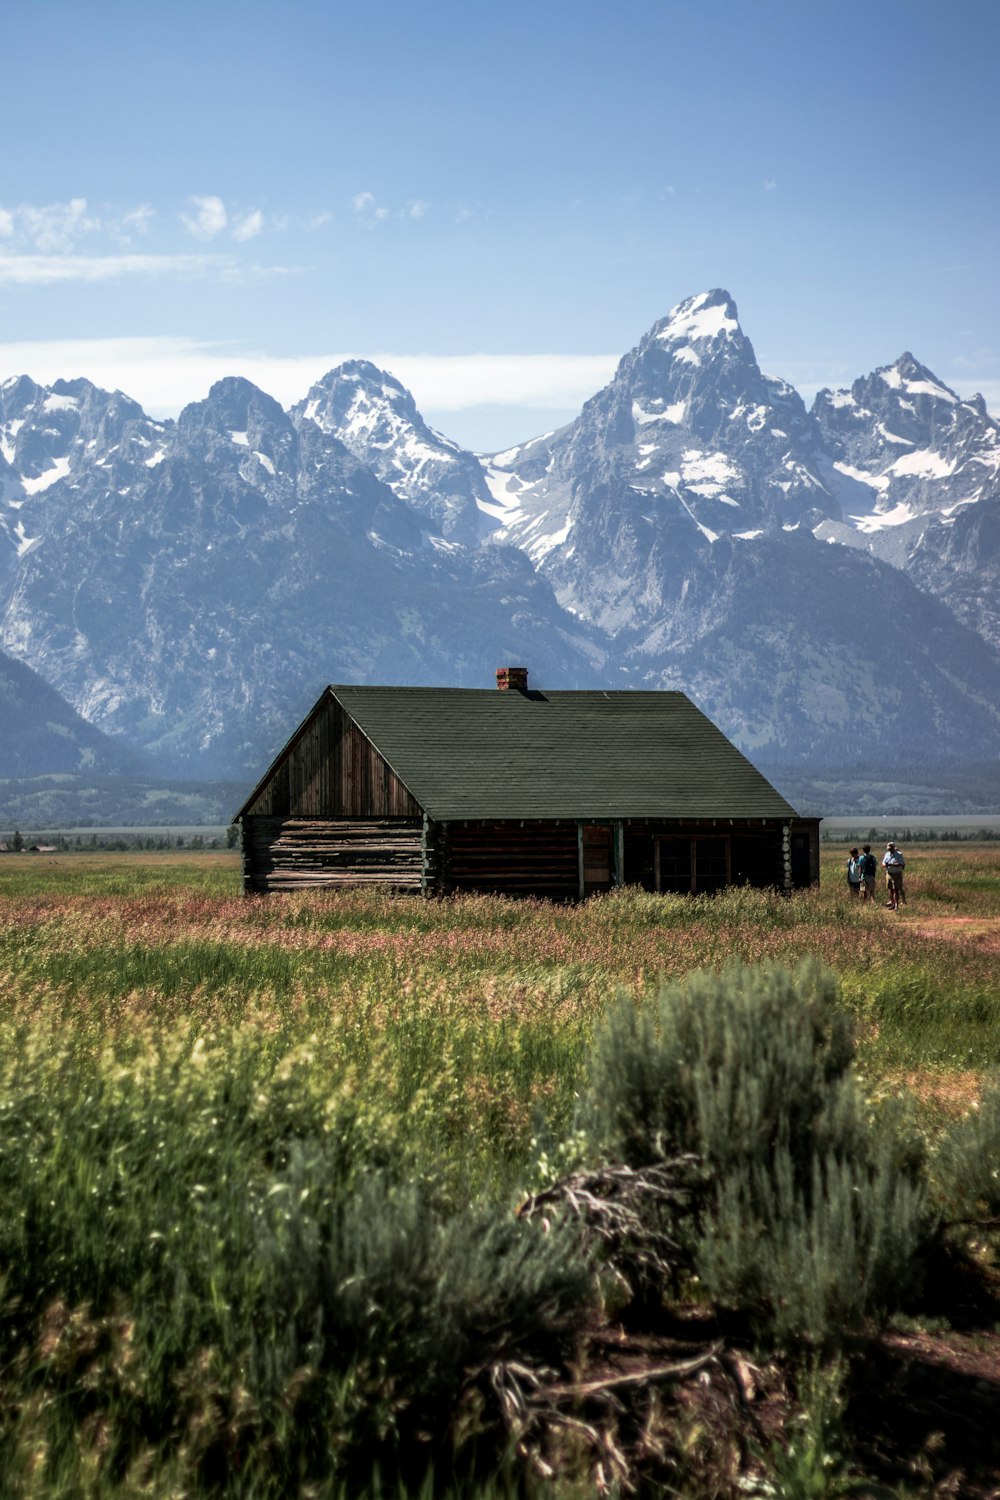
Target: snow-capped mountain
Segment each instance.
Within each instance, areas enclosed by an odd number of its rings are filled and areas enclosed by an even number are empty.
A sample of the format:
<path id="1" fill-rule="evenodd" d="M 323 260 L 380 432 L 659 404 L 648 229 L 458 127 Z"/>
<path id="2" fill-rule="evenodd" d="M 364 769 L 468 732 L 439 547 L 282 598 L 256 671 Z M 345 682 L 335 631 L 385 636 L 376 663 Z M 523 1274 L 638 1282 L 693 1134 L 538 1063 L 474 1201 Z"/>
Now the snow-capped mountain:
<path id="1" fill-rule="evenodd" d="M 26 525 L 27 513 L 39 518 L 45 514 L 45 495 L 75 473 L 98 474 L 109 491 L 133 482 L 136 471 L 155 464 L 162 453 L 164 425 L 148 419 L 137 404 L 119 392 L 109 395 L 85 380 L 56 381 L 51 388 L 40 387 L 26 376 L 0 383 L 0 577 L 13 560 L 31 549 L 37 532 Z"/>
<path id="2" fill-rule="evenodd" d="M 662 567 L 662 558 L 698 558 L 722 536 L 749 541 L 780 528 L 816 524 L 826 513 L 827 497 L 817 471 L 818 434 L 799 396 L 787 383 L 761 373 L 728 293 L 717 291 L 690 298 L 652 328 L 637 347 L 624 357 L 611 383 L 587 403 L 577 421 L 558 432 L 495 456 L 488 472 L 493 498 L 504 510 L 501 537 L 521 547 L 552 578 L 559 598 L 570 610 L 615 632 L 658 616 L 673 596 L 672 566 Z"/>
<path id="3" fill-rule="evenodd" d="M 327 680 L 489 684 L 493 666 L 518 659 L 531 667 L 533 685 L 682 686 L 748 751 L 791 761 L 911 754 L 964 757 L 993 754 L 1000 720 L 1000 428 L 980 399 L 962 400 L 908 354 L 839 392 L 822 391 L 810 412 L 789 384 L 761 371 L 728 293 L 712 290 L 683 301 L 647 333 L 573 423 L 482 461 L 430 429 L 398 380 L 360 360 L 330 371 L 290 413 L 244 379 L 223 380 L 173 422 L 153 422 L 129 399 L 74 380 L 45 389 L 24 378 L 0 386 L 0 646 L 41 673 L 88 719 L 155 754 L 171 772 L 252 774 Z"/>
<path id="4" fill-rule="evenodd" d="M 429 427 L 418 412 L 413 397 L 396 379 L 366 361 L 350 361 L 329 372 L 290 413 L 297 427 L 312 421 L 325 433 L 336 438 L 413 509 L 427 518 L 442 538 L 473 545 L 484 532 L 482 503 L 491 500 L 483 472 L 476 457 Z"/>
<path id="5" fill-rule="evenodd" d="M 850 735 L 858 746 L 886 742 L 906 724 L 907 741 L 959 745 L 948 722 L 967 722 L 984 751 L 999 727 L 996 655 L 985 642 L 903 572 L 853 548 L 828 546 L 851 528 L 845 507 L 856 483 L 819 422 L 787 384 L 762 373 L 728 294 L 716 290 L 681 302 L 622 361 L 611 383 L 587 403 L 577 421 L 556 433 L 495 456 L 489 469 L 491 488 L 504 519 L 498 536 L 523 548 L 569 611 L 613 635 L 615 656 L 635 686 L 685 686 L 746 748 L 794 758 L 800 748 L 835 756 Z M 897 482 L 908 485 L 914 477 L 903 464 Z M 932 397 L 911 389 L 914 402 Z"/>
<path id="6" fill-rule="evenodd" d="M 819 392 L 813 410 L 833 465 L 832 487 L 840 503 L 841 518 L 828 520 L 816 534 L 864 549 L 907 571 L 923 587 L 941 597 L 953 612 L 994 645 L 1000 644 L 1000 423 L 987 412 L 982 396 L 962 400 L 907 352 L 894 363 L 856 381 L 849 390 Z"/>
<path id="7" fill-rule="evenodd" d="M 24 539 L 11 547 L 0 615 L 0 646 L 36 669 L 88 719 L 153 753 L 167 770 L 247 774 L 287 736 L 288 727 L 328 681 L 478 681 L 493 656 L 541 659 L 547 678 L 592 680 L 602 654 L 583 627 L 562 611 L 526 557 L 508 546 L 484 551 L 447 540 L 334 438 L 308 419 L 298 429 L 277 402 L 243 379 L 226 379 L 144 443 L 126 424 L 110 457 L 91 435 L 121 407 L 121 398 L 86 387 L 70 398 L 79 404 L 69 458 L 55 455 L 49 487 L 24 494 L 23 482 L 4 512 L 8 533 Z M 45 397 L 35 397 L 15 436 L 24 449 L 50 417 Z"/>

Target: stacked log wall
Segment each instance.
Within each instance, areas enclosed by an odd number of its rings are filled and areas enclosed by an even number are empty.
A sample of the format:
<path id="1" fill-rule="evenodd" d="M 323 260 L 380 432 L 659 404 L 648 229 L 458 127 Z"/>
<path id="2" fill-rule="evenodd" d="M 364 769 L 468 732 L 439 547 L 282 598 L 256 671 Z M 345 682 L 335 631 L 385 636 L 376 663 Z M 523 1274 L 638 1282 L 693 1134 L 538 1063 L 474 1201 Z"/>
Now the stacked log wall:
<path id="1" fill-rule="evenodd" d="M 310 886 L 336 887 L 374 885 L 415 892 L 421 891 L 424 866 L 422 819 L 333 820 L 317 818 L 300 819 L 246 815 L 243 822 L 245 889 L 250 892 L 292 890 Z"/>
<path id="2" fill-rule="evenodd" d="M 555 900 L 573 900 L 578 896 L 578 834 L 575 822 L 533 821 L 523 823 L 509 822 L 450 823 L 447 830 L 447 852 L 444 865 L 447 888 L 504 894 L 540 896 Z"/>

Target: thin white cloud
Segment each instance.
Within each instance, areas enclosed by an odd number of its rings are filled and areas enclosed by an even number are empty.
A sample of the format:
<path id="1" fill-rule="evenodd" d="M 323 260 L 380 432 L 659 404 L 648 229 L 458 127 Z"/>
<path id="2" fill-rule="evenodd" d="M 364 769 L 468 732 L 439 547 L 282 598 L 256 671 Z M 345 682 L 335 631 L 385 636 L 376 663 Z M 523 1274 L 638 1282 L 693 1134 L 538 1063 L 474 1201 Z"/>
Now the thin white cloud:
<path id="1" fill-rule="evenodd" d="M 0 207 L 0 237 L 8 238 L 13 236 L 14 230 L 14 217 L 10 212 Z"/>
<path id="2" fill-rule="evenodd" d="M 47 285 L 74 282 L 105 282 L 133 276 L 172 276 L 201 275 L 211 272 L 227 274 L 237 269 L 232 262 L 222 257 L 206 255 L 161 255 L 130 253 L 103 256 L 7 254 L 0 253 L 0 284 Z"/>
<path id="3" fill-rule="evenodd" d="M 425 217 L 429 211 L 431 205 L 427 201 L 420 199 L 416 199 L 408 203 L 404 211 L 404 216 L 419 220 Z"/>
<path id="4" fill-rule="evenodd" d="M 264 223 L 263 213 L 258 208 L 242 214 L 234 223 L 233 236 L 237 241 L 244 242 L 256 237 L 262 230 Z"/>
<path id="5" fill-rule="evenodd" d="M 274 356 L 166 336 L 162 337 L 43 341 L 0 344 L 0 378 L 26 373 L 42 383 L 83 375 L 104 388 L 124 390 L 155 416 L 175 415 L 187 402 L 202 399 L 215 381 L 227 375 L 243 375 L 288 407 L 303 397 L 316 380 L 346 359 L 362 357 L 391 372 L 412 391 L 419 407 L 444 412 L 487 406 L 551 409 L 576 409 L 609 380 L 617 364 L 617 355 L 415 355 L 345 350 L 302 356 Z"/>
<path id="6" fill-rule="evenodd" d="M 777 181 L 772 178 L 768 179 L 765 179 L 763 183 L 763 190 L 766 192 L 776 191 L 777 187 Z"/>
<path id="7" fill-rule="evenodd" d="M 208 241 L 224 230 L 227 225 L 228 217 L 224 202 L 220 197 L 213 195 L 204 196 L 192 195 L 188 201 L 192 212 L 180 214 L 180 221 L 190 234 L 197 239 Z"/>

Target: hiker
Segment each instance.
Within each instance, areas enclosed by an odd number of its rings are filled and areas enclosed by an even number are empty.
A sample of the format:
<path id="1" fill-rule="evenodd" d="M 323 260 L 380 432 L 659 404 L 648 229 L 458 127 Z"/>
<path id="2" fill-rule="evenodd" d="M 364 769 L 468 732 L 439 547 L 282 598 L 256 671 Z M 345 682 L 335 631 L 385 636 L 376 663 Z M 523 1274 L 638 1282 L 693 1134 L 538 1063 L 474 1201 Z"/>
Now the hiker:
<path id="1" fill-rule="evenodd" d="M 905 864 L 904 856 L 893 842 L 888 842 L 882 864 L 886 871 L 888 899 L 886 905 L 895 911 L 901 904 L 906 904 L 906 900 L 903 882 L 903 872 Z"/>
<path id="2" fill-rule="evenodd" d="M 859 851 L 856 847 L 852 847 L 846 865 L 846 873 L 849 891 L 852 896 L 858 897 L 861 891 L 862 879 Z"/>
<path id="3" fill-rule="evenodd" d="M 875 901 L 875 891 L 877 868 L 877 862 L 875 857 L 872 853 L 870 844 L 865 844 L 862 849 L 862 855 L 859 863 L 862 880 L 861 897 L 863 905 Z"/>

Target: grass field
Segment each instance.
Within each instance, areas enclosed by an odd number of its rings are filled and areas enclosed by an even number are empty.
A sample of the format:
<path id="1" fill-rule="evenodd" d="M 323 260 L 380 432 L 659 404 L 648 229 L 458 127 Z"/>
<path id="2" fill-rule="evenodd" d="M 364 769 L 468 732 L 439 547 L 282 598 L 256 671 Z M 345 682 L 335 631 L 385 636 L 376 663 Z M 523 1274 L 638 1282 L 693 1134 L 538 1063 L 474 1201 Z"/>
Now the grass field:
<path id="1" fill-rule="evenodd" d="M 105 1044 L 138 1028 L 181 1025 L 193 1035 L 220 1028 L 257 1026 L 288 1043 L 300 1033 L 337 1047 L 343 1066 L 365 1065 L 380 1051 L 387 1098 L 419 1096 L 433 1117 L 443 1088 L 480 1102 L 461 1127 L 465 1149 L 476 1151 L 482 1126 L 486 1160 L 495 1156 L 497 1113 L 507 1119 L 506 1141 L 521 1139 L 535 1099 L 570 1101 L 576 1064 L 596 1016 L 619 989 L 641 997 L 660 981 L 706 966 L 817 956 L 839 975 L 844 1000 L 858 1018 L 865 1069 L 887 1087 L 908 1086 L 931 1117 L 968 1106 L 987 1072 L 1000 1066 L 1000 847 L 963 843 L 913 846 L 907 850 L 909 905 L 899 913 L 851 904 L 841 873 L 844 851 L 825 852 L 821 889 L 785 898 L 743 889 L 703 901 L 626 892 L 572 908 L 483 897 L 441 903 L 360 893 L 241 897 L 238 856 L 228 853 L 88 854 L 0 859 L 0 964 L 7 1020 L 68 1020 Z"/>
<path id="2" fill-rule="evenodd" d="M 0 1487 L 6 1495 L 328 1494 L 302 1479 L 272 1492 L 264 1479 L 212 1480 L 220 1451 L 258 1453 L 249 1435 L 289 1419 L 288 1392 L 308 1362 L 298 1344 L 283 1369 L 247 1376 L 247 1360 L 282 1363 L 278 1354 L 239 1344 L 240 1319 L 266 1299 L 262 1278 L 295 1264 L 286 1194 L 309 1203 L 390 1164 L 397 1192 L 419 1184 L 449 1236 L 472 1202 L 509 1209 L 566 1163 L 595 1027 L 619 995 L 645 1006 L 662 983 L 699 969 L 815 958 L 834 972 L 858 1030 L 858 1068 L 874 1100 L 893 1094 L 909 1100 L 928 1140 L 975 1106 L 1000 1059 L 1000 846 L 934 843 L 906 848 L 909 904 L 900 913 L 851 901 L 840 871 L 846 851 L 825 851 L 822 888 L 785 897 L 746 889 L 695 900 L 625 891 L 575 907 L 477 896 L 441 902 L 357 892 L 243 898 L 237 856 L 223 852 L 0 857 L 0 1219 L 7 1399 Z M 376 1387 L 385 1437 L 395 1422 L 384 1382 L 347 1361 L 339 1377 L 337 1418 L 346 1432 Z M 171 1407 L 178 1430 L 157 1438 L 151 1413 Z M 46 1400 L 76 1391 L 70 1427 Z M 176 1473 L 155 1456 L 160 1441 L 178 1456 Z M 270 1247 L 271 1273 L 260 1261 L 261 1235 Z M 138 1365 L 136 1348 L 160 1351 Z M 406 1222 L 410 1199 L 392 1211 Z"/>

